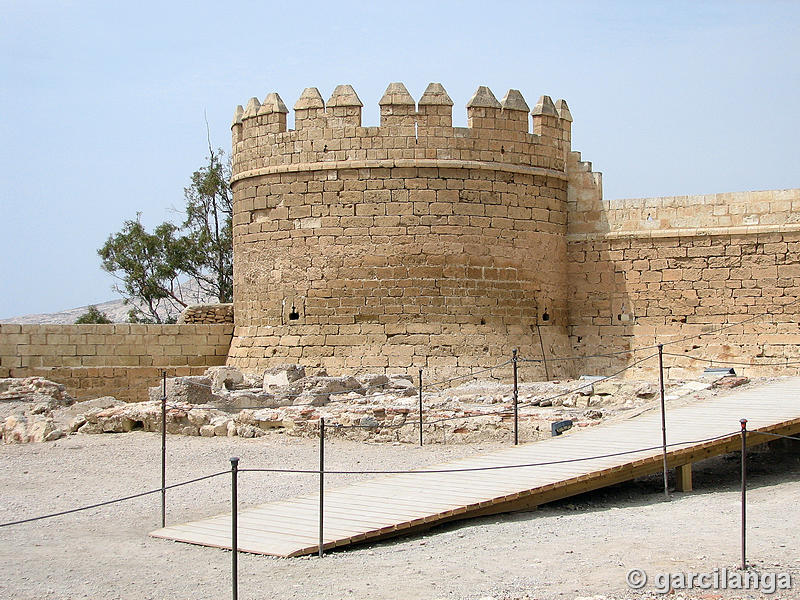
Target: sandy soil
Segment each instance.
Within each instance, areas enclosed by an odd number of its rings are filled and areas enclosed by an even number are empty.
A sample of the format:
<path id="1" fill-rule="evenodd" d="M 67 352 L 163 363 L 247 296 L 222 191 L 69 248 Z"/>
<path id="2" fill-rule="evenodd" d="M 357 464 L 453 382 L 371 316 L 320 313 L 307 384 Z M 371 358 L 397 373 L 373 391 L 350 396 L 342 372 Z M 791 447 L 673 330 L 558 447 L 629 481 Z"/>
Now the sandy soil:
<path id="1" fill-rule="evenodd" d="M 739 464 L 735 457 L 720 457 L 696 465 L 694 493 L 675 493 L 671 502 L 664 502 L 660 477 L 643 479 L 552 504 L 533 512 L 491 517 L 446 525 L 422 534 L 332 553 L 324 558 L 281 559 L 240 554 L 240 598 L 390 599 L 567 598 L 586 597 L 643 598 L 627 590 L 625 575 L 634 566 L 650 573 L 686 571 L 710 572 L 715 568 L 734 568 L 739 559 Z M 146 537 L 159 526 L 159 495 L 153 496 L 24 525 L 0 528 L 0 597 L 20 599 L 128 598 L 213 599 L 230 597 L 230 553 Z M 0 447 L 0 521 L 20 519 L 159 487 L 160 439 L 157 434 L 138 432 L 118 435 L 74 436 L 50 443 Z M 749 559 L 759 570 L 794 574 L 794 592 L 773 594 L 771 598 L 800 598 L 800 444 L 753 453 L 750 463 L 749 522 Z M 316 468 L 317 446 L 315 440 L 277 435 L 254 439 L 169 436 L 169 483 L 229 469 L 229 456 L 240 455 L 242 467 Z M 335 439 L 325 448 L 328 468 L 410 468 L 503 447 L 501 443 L 443 446 L 375 445 Z M 176 523 L 229 510 L 229 478 L 224 476 L 168 492 L 168 523 Z M 239 500 L 245 506 L 315 490 L 314 476 L 242 474 Z M 760 597 L 752 592 L 718 596 L 705 593 L 687 597 Z M 343 476 L 329 485 L 347 483 Z"/>

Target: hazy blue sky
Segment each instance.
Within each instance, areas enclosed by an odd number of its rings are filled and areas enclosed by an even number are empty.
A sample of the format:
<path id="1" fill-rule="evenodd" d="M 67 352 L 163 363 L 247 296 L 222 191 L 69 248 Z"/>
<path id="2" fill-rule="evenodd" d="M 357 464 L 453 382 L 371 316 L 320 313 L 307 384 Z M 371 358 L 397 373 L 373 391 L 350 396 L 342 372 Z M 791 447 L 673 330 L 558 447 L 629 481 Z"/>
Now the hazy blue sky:
<path id="1" fill-rule="evenodd" d="M 509 88 L 519 88 L 532 107 L 540 94 L 566 99 L 573 113 L 573 146 L 604 175 L 605 198 L 616 198 L 800 187 L 797 137 L 800 129 L 800 2 L 505 2 L 371 1 L 279 2 L 120 2 L 0 0 L 0 140 L 0 318 L 59 310 L 114 298 L 111 276 L 101 271 L 96 249 L 139 210 L 148 226 L 178 216 L 171 210 L 183 204 L 183 187 L 207 154 L 205 113 L 214 145 L 230 149 L 230 120 L 236 105 L 276 90 L 290 108 L 304 87 L 317 86 L 326 98 L 338 83 L 352 83 L 364 103 L 364 125 L 378 125 L 378 101 L 389 81 L 403 81 L 417 99 L 430 81 L 441 81 L 454 100 L 454 123 L 465 126 L 465 104 L 478 85 L 489 85 L 499 99 Z"/>

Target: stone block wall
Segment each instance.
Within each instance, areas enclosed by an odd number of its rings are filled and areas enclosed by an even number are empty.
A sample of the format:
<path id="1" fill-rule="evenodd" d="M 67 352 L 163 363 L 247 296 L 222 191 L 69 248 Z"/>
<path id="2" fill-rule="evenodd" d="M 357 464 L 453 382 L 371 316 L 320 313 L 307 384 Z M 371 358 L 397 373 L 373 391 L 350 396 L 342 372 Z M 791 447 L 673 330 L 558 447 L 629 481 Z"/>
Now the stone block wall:
<path id="1" fill-rule="evenodd" d="M 571 286 L 570 315 L 572 348 L 576 355 L 617 352 L 668 342 L 667 352 L 684 356 L 669 356 L 664 362 L 674 376 L 700 372 L 710 364 L 689 360 L 688 355 L 713 360 L 717 366 L 740 362 L 752 364 L 780 363 L 785 366 L 733 366 L 747 375 L 798 374 L 798 365 L 786 364 L 800 360 L 800 227 L 795 211 L 800 207 L 800 190 L 778 190 L 774 191 L 628 200 L 600 204 L 597 213 L 603 218 L 586 218 L 588 213 L 571 214 L 568 254 Z M 613 369 L 631 360 L 631 355 L 623 353 L 616 357 L 598 357 L 583 363 L 582 370 L 593 371 Z M 654 370 L 654 360 L 645 365 Z"/>
<path id="2" fill-rule="evenodd" d="M 673 233 L 702 235 L 706 232 L 712 233 L 720 228 L 742 228 L 734 230 L 744 234 L 750 231 L 780 231 L 790 228 L 800 227 L 800 192 L 795 189 L 723 193 L 688 196 L 642 198 L 607 201 L 593 196 L 584 197 L 580 205 L 576 203 L 570 217 L 569 234 L 621 234 L 646 238 L 662 236 L 668 231 Z"/>
<path id="3" fill-rule="evenodd" d="M 66 385 L 70 394 L 81 399 L 111 394 L 120 399 L 131 401 L 146 400 L 148 387 L 157 383 L 162 371 L 166 370 L 169 376 L 199 374 L 210 366 L 224 364 L 229 350 L 233 327 L 229 324 L 185 325 L 118 324 L 98 325 L 26 325 L 0 324 L 0 377 L 42 376 Z"/>

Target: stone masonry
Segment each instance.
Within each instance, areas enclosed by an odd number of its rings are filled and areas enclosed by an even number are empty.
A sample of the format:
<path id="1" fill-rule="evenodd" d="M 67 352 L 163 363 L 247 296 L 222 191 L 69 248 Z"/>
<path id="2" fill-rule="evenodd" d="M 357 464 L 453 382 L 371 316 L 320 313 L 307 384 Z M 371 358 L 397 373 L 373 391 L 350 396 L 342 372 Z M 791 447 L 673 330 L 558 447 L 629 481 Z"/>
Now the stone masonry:
<path id="1" fill-rule="evenodd" d="M 316 88 L 307 88 L 295 106 L 295 130 L 286 131 L 286 106 L 277 94 L 269 94 L 261 104 L 256 98 L 236 111 L 233 134 L 235 332 L 228 363 L 251 371 L 288 360 L 331 370 L 374 369 L 405 372 L 412 366 L 450 373 L 465 373 L 508 357 L 513 346 L 542 348 L 554 355 L 568 352 L 566 235 L 568 172 L 571 117 L 566 103 L 543 96 L 531 112 L 520 92 L 511 89 L 500 102 L 487 87 L 480 87 L 467 105 L 469 128 L 452 127 L 452 101 L 440 84 L 430 84 L 417 104 L 401 83 L 392 83 L 381 100 L 381 127 L 361 127 L 361 102 L 351 86 L 338 86 L 326 104 Z M 562 362 L 555 370 L 565 375 L 572 369 Z"/>
<path id="2" fill-rule="evenodd" d="M 468 127 L 452 127 L 452 101 L 440 84 L 432 83 L 416 102 L 401 83 L 392 83 L 380 101 L 380 127 L 361 125 L 361 101 L 351 86 L 338 86 L 326 103 L 316 88 L 307 88 L 294 106 L 295 129 L 287 129 L 288 109 L 275 92 L 236 109 L 233 126 L 234 254 L 234 304 L 189 307 L 178 325 L 0 325 L 0 377 L 43 377 L 61 383 L 78 400 L 109 393 L 125 400 L 142 400 L 164 371 L 170 376 L 200 375 L 209 367 L 226 363 L 254 374 L 281 363 L 300 363 L 315 374 L 322 368 L 334 376 L 384 372 L 414 376 L 424 367 L 428 380 L 474 373 L 509 359 L 513 347 L 525 358 L 549 361 L 520 363 L 522 380 L 611 374 L 654 352 L 654 345 L 666 342 L 668 377 L 691 377 L 714 361 L 714 365 L 733 364 L 739 374 L 749 375 L 800 374 L 800 195 L 798 189 L 604 201 L 601 176 L 570 147 L 572 118 L 566 103 L 542 96 L 531 111 L 519 91 L 510 90 L 499 102 L 487 87 L 480 87 L 467 104 Z M 512 371 L 506 366 L 492 374 L 507 381 Z M 636 367 L 653 371 L 657 363 L 651 359 Z"/>
<path id="3" fill-rule="evenodd" d="M 405 373 L 421 367 L 443 375 L 465 374 L 507 358 L 515 346 L 527 357 L 552 359 L 547 376 L 604 373 L 631 362 L 636 348 L 706 334 L 669 347 L 669 368 L 696 370 L 706 366 L 685 356 L 759 364 L 791 361 L 797 354 L 800 277 L 800 190 L 603 202 L 601 176 L 570 147 L 572 117 L 565 101 L 542 96 L 531 111 L 519 91 L 511 90 L 499 102 L 488 88 L 481 86 L 467 104 L 468 128 L 452 127 L 452 102 L 441 84 L 432 83 L 416 103 L 402 83 L 392 83 L 380 101 L 380 127 L 361 126 L 361 101 L 351 86 L 338 86 L 326 103 L 316 88 L 307 88 L 295 105 L 295 129 L 287 129 L 287 107 L 275 92 L 237 108 L 232 128 L 233 142 L 235 332 L 227 364 L 253 371 L 288 360 L 336 372 L 374 370 Z M 542 365 L 529 365 L 529 377 L 544 377 Z M 795 372 L 792 365 L 751 371 Z"/>
<path id="4" fill-rule="evenodd" d="M 63 384 L 71 395 L 82 400 L 110 394 L 121 400 L 138 401 L 147 399 L 147 389 L 160 379 L 163 371 L 170 377 L 202 374 L 210 366 L 224 364 L 230 344 L 232 324 L 187 324 L 177 325 L 116 323 L 112 324 L 40 325 L 0 324 L 0 378 L 42 377 Z"/>
<path id="5" fill-rule="evenodd" d="M 205 324 L 220 324 L 233 323 L 233 303 L 221 303 L 219 304 L 201 304 L 189 305 L 182 311 L 177 320 L 177 324 L 188 324 L 192 323 Z"/>

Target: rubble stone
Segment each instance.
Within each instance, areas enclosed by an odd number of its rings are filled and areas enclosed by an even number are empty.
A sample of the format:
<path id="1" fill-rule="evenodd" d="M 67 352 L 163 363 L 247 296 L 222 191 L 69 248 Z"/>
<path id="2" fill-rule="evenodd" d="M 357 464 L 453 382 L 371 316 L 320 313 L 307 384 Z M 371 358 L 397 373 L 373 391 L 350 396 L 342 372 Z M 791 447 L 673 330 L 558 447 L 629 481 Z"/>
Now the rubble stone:
<path id="1" fill-rule="evenodd" d="M 204 404 L 213 403 L 216 397 L 212 390 L 212 378 L 205 376 L 190 376 L 170 378 L 166 379 L 166 392 L 167 402 L 171 404 L 179 403 L 200 404 Z M 162 396 L 162 386 L 149 387 L 149 399 L 152 401 L 160 401 Z"/>
<path id="2" fill-rule="evenodd" d="M 262 384 L 264 390 L 269 391 L 273 388 L 286 386 L 306 376 L 305 368 L 301 365 L 297 364 L 285 364 L 276 366 L 266 370 L 263 374 L 263 379 Z"/>
<path id="3" fill-rule="evenodd" d="M 245 379 L 240 370 L 234 367 L 220 366 L 209 368 L 204 375 L 211 378 L 211 389 L 215 392 L 239 389 L 244 386 Z"/>

